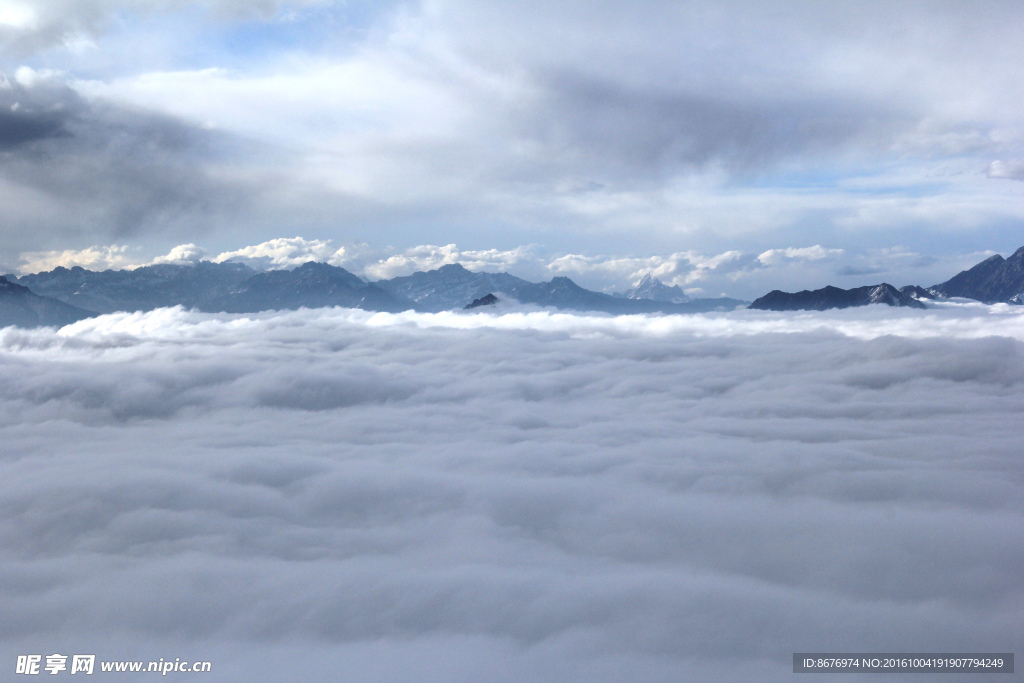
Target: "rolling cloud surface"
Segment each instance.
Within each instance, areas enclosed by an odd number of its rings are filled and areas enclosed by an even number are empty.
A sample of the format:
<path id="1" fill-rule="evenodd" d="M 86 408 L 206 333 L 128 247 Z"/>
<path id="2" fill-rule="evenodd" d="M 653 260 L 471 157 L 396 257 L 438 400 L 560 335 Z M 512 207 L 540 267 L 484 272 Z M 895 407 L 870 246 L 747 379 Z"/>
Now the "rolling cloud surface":
<path id="1" fill-rule="evenodd" d="M 96 653 L 99 659 L 208 659 L 214 667 L 204 680 L 565 681 L 790 680 L 793 651 L 1020 651 L 1024 515 L 1019 442 L 1024 412 L 1024 316 L 1013 308 L 952 304 L 925 312 L 871 308 L 800 316 L 744 311 L 717 315 L 614 318 L 516 308 L 476 314 L 379 314 L 339 309 L 217 317 L 178 309 L 103 316 L 60 329 L 0 330 L 0 444 L 0 652 L 5 667 L 20 653 Z"/>

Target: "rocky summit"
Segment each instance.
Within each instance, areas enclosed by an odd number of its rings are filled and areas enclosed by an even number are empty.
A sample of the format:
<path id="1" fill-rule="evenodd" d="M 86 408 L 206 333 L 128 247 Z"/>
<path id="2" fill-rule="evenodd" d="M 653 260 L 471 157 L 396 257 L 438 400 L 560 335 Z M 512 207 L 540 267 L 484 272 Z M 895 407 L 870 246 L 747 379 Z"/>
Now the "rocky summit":
<path id="1" fill-rule="evenodd" d="M 471 309 L 488 306 L 495 306 L 499 300 L 493 293 L 488 293 L 488 294 L 473 301 L 465 306 L 464 309 Z"/>
<path id="2" fill-rule="evenodd" d="M 961 272 L 947 281 L 930 288 L 934 292 L 946 297 L 961 297 L 974 299 L 989 304 L 1002 302 L 1017 303 L 1023 298 L 1024 290 L 1024 246 L 1005 259 L 997 254 L 988 258 L 969 269 Z"/>
<path id="3" fill-rule="evenodd" d="M 791 293 L 775 290 L 753 302 L 748 308 L 760 310 L 786 311 L 801 310 L 815 310 L 819 311 L 837 308 L 847 308 L 881 303 L 891 306 L 901 306 L 926 309 L 924 304 L 886 283 L 877 285 L 867 286 L 847 290 L 831 286 L 816 290 L 806 290 L 795 293 Z"/>

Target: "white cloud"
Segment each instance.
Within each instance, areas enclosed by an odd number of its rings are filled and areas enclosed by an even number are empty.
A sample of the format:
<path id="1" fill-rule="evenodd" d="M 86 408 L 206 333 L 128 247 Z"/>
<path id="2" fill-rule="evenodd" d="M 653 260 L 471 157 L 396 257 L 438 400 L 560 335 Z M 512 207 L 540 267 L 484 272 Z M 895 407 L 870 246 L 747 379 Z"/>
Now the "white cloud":
<path id="1" fill-rule="evenodd" d="M 459 263 L 468 269 L 475 271 L 504 272 L 513 267 L 522 265 L 531 266 L 537 259 L 531 246 L 523 246 L 508 250 L 491 249 L 487 250 L 460 250 L 454 243 L 442 246 L 434 245 L 421 245 L 407 249 L 398 254 L 367 263 L 364 267 L 364 272 L 370 279 L 386 279 L 419 271 L 433 270 L 445 265 Z"/>
<path id="2" fill-rule="evenodd" d="M 589 256 L 570 254 L 555 258 L 546 266 L 550 272 L 557 275 L 588 274 L 597 273 L 620 281 L 625 280 L 635 285 L 645 274 L 650 274 L 668 284 L 688 285 L 705 278 L 709 272 L 740 261 L 744 255 L 735 249 L 720 254 L 709 256 L 693 251 L 674 253 L 667 256 L 635 257 Z"/>
<path id="3" fill-rule="evenodd" d="M 827 249 L 818 244 L 810 247 L 797 248 L 772 249 L 761 253 L 756 259 L 764 266 L 772 266 L 788 260 L 801 260 L 816 261 L 838 256 L 844 253 L 844 249 Z"/>
<path id="4" fill-rule="evenodd" d="M 125 245 L 109 245 L 107 246 L 93 246 L 80 250 L 59 250 L 21 253 L 20 257 L 21 263 L 18 270 L 22 273 L 32 273 L 51 270 L 57 267 L 69 268 L 77 266 L 92 270 L 120 269 L 140 266 L 138 258 L 134 254 L 139 250 L 131 249 Z"/>
<path id="5" fill-rule="evenodd" d="M 182 265 L 199 261 L 203 259 L 206 255 L 206 251 L 194 244 L 189 243 L 177 246 L 171 249 L 168 254 L 154 258 L 151 264 L 173 264 Z"/>
<path id="6" fill-rule="evenodd" d="M 33 10 L 32 7 L 19 2 L 11 2 L 6 0 L 0 3 L 0 26 L 16 29 L 27 29 L 33 26 L 36 21 L 36 14 Z"/>
<path id="7" fill-rule="evenodd" d="M 17 83 L 25 88 L 30 89 L 43 84 L 63 84 L 64 75 L 57 71 L 45 69 L 37 70 L 27 66 L 20 66 L 15 71 L 14 78 Z"/>
<path id="8" fill-rule="evenodd" d="M 205 257 L 206 251 L 194 244 L 184 244 L 173 247 L 167 254 L 148 259 L 142 256 L 140 248 L 123 245 L 92 246 L 81 250 L 69 250 L 34 252 L 27 252 L 20 254 L 21 264 L 18 269 L 22 274 L 48 271 L 58 267 L 70 268 L 76 266 L 97 271 L 131 269 L 154 264 L 185 264 L 198 261 Z"/>
<path id="9" fill-rule="evenodd" d="M 1011 477 L 1019 458 L 1019 416 L 1024 408 L 1024 314 L 1019 308 L 951 305 L 922 312 L 874 308 L 795 315 L 748 311 L 708 316 L 590 316 L 542 312 L 391 315 L 336 309 L 244 316 L 213 316 L 173 309 L 103 316 L 59 330 L 0 330 L 0 439 L 11 456 L 0 459 L 1 654 L 73 650 L 112 659 L 204 658 L 222 679 L 423 681 L 425 670 L 443 681 L 792 680 L 787 663 L 795 649 L 1012 651 L 1024 634 L 1020 543 L 1024 503 Z"/>
<path id="10" fill-rule="evenodd" d="M 211 260 L 218 263 L 229 261 L 243 261 L 259 269 L 289 268 L 301 265 L 309 261 L 327 262 L 333 265 L 340 265 L 349 259 L 344 247 L 337 248 L 333 246 L 330 240 L 308 240 L 297 236 L 293 238 L 275 238 L 259 244 L 221 253 Z"/>

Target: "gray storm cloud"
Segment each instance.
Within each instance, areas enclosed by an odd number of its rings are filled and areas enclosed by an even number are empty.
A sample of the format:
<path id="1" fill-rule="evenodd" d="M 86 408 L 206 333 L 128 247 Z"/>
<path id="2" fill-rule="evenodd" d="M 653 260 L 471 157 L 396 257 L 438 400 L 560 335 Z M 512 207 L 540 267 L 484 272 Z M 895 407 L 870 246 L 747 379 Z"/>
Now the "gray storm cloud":
<path id="1" fill-rule="evenodd" d="M 337 309 L 221 318 L 178 310 L 104 316 L 59 330 L 0 331 L 0 553 L 3 662 L 25 652 L 96 652 L 99 658 L 208 658 L 215 664 L 210 680 L 308 680 L 324 676 L 366 680 L 790 680 L 790 653 L 803 650 L 1013 651 L 1021 641 L 1024 508 L 1017 465 L 1024 400 L 1024 317 L 1007 307 L 951 306 L 926 312 L 866 310 L 789 317 L 745 311 L 714 316 L 617 318 L 532 311 L 491 314 L 377 314 Z"/>
<path id="2" fill-rule="evenodd" d="M 261 181 L 248 178 L 243 184 L 224 177 L 223 169 L 212 173 L 209 166 L 244 152 L 244 146 L 232 138 L 161 114 L 132 107 L 86 100 L 58 74 L 21 68 L 0 87 L 0 150 L 5 161 L 0 169 L 0 195 L 7 204 L 2 232 L 8 246 L 40 244 L 39 221 L 42 217 L 54 227 L 42 240 L 54 246 L 84 235 L 131 236 L 141 233 L 172 234 L 197 220 L 208 220 L 233 209 L 257 190 Z"/>

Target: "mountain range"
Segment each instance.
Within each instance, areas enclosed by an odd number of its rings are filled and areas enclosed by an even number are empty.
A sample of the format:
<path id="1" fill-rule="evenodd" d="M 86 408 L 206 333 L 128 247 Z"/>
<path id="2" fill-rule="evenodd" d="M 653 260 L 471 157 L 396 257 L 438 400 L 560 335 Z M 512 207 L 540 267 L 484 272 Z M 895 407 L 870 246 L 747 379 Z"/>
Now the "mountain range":
<path id="1" fill-rule="evenodd" d="M 128 270 L 91 271 L 80 267 L 59 267 L 47 272 L 0 278 L 0 326 L 62 325 L 93 315 L 118 311 L 142 311 L 178 305 L 203 311 L 239 313 L 306 307 L 338 306 L 393 312 L 408 310 L 431 312 L 469 308 L 480 300 L 514 299 L 520 303 L 582 311 L 597 311 L 615 314 L 658 313 L 693 313 L 735 309 L 745 303 L 733 298 L 690 299 L 677 285 L 670 287 L 648 273 L 629 291 L 610 295 L 585 289 L 565 276 L 536 284 L 507 273 L 472 272 L 458 264 L 370 283 L 343 268 L 313 261 L 289 270 L 257 271 L 241 263 L 203 261 L 187 265 L 159 264 Z M 822 310 L 880 303 L 924 309 L 922 300 L 952 297 L 972 298 L 985 303 L 1024 303 L 1024 246 L 1007 258 L 995 255 L 937 285 L 926 288 L 911 284 L 898 290 L 886 283 L 845 290 L 830 286 L 818 290 L 789 293 L 775 290 L 753 302 L 749 308 L 768 310 Z"/>
<path id="2" fill-rule="evenodd" d="M 506 273 L 475 273 L 458 264 L 371 283 L 340 267 L 312 261 L 290 270 L 256 271 L 244 264 L 201 262 L 185 265 L 159 264 L 128 270 L 91 271 L 77 266 L 17 277 L 10 275 L 6 277 L 39 298 L 82 311 L 82 316 L 120 311 L 142 311 L 177 305 L 209 312 L 243 313 L 270 310 L 339 306 L 393 312 L 408 310 L 432 312 L 459 309 L 486 295 L 498 293 L 523 303 L 564 309 L 622 314 L 639 313 L 687 313 L 734 309 L 746 302 L 728 298 L 695 299 L 678 302 L 653 300 L 636 293 L 629 299 L 587 290 L 564 276 L 535 284 Z M 56 324 L 45 322 L 31 323 L 31 317 L 0 315 L 0 324 Z M 648 286 L 674 291 L 658 282 Z"/>

